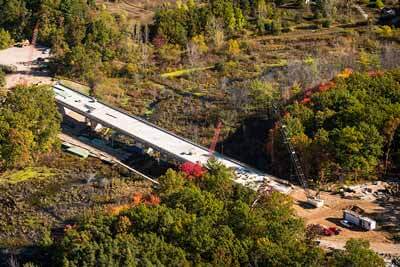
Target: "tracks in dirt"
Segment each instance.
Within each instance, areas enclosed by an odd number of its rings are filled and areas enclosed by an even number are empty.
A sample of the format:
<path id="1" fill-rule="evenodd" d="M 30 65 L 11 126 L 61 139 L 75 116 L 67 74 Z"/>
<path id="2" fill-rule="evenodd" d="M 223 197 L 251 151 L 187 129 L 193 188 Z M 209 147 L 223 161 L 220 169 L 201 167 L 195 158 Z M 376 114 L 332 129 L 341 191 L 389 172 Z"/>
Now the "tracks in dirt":
<path id="1" fill-rule="evenodd" d="M 130 2 L 132 1 L 126 0 L 122 0 L 121 2 L 135 9 L 141 10 L 147 12 L 151 12 L 151 11 L 144 8 L 140 6 L 136 5 L 132 3 Z"/>
<path id="2" fill-rule="evenodd" d="M 122 0 L 117 3 L 113 3 L 109 2 L 102 0 L 104 1 L 99 1 L 98 0 L 99 4 L 103 4 L 106 5 L 108 10 L 114 13 L 118 13 L 122 11 L 127 13 L 128 16 L 141 21 L 145 23 L 149 23 L 151 21 L 154 14 L 154 11 L 150 9 L 147 9 L 141 5 L 135 4 L 130 0 Z"/>
<path id="3" fill-rule="evenodd" d="M 348 34 L 348 29 L 359 30 L 365 30 L 369 27 L 366 25 L 358 25 L 358 23 L 349 24 L 337 25 L 330 28 L 323 29 L 309 30 L 297 30 L 293 32 L 285 33 L 278 35 L 269 35 L 257 36 L 249 39 L 259 42 L 274 41 L 292 41 L 294 40 L 299 41 L 303 41 L 315 38 L 317 39 L 322 37 L 331 38 L 335 35 L 340 34 Z"/>

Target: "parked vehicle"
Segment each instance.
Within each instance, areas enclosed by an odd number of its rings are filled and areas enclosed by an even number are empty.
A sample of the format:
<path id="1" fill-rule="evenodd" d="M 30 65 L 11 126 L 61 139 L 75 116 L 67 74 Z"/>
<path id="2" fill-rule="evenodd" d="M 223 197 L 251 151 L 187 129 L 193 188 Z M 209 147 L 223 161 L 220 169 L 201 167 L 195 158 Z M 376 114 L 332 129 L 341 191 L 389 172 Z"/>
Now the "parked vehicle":
<path id="1" fill-rule="evenodd" d="M 354 227 L 349 221 L 345 220 L 341 220 L 340 223 L 347 228 L 352 229 Z"/>
<path id="2" fill-rule="evenodd" d="M 323 225 L 319 224 L 310 224 L 312 225 L 308 225 L 307 230 L 309 233 L 313 233 L 317 235 L 326 236 L 339 235 L 341 230 L 335 227 L 327 227 Z"/>
<path id="3" fill-rule="evenodd" d="M 355 225 L 361 228 L 369 231 L 370 230 L 374 230 L 376 227 L 376 221 L 373 220 L 360 214 L 350 210 L 344 210 L 343 215 L 343 220 L 345 220 L 350 223 Z"/>
<path id="4" fill-rule="evenodd" d="M 339 235 L 340 233 L 340 229 L 336 228 L 337 227 L 332 227 L 326 228 L 325 226 L 324 231 L 324 235 L 326 236 Z"/>

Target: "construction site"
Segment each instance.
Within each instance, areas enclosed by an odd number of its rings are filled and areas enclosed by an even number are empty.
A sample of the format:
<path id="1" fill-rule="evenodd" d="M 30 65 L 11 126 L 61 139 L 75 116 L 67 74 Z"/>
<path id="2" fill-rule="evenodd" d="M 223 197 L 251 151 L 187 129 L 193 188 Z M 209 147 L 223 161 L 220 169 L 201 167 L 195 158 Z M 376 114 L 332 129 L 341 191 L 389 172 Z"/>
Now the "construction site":
<path id="1" fill-rule="evenodd" d="M 386 254 L 396 256 L 400 254 L 399 245 L 393 243 L 392 234 L 398 232 L 398 226 L 400 222 L 399 197 L 399 186 L 396 180 L 392 182 L 372 182 L 365 184 L 350 186 L 336 187 L 335 191 L 325 191 L 319 192 L 309 189 L 300 162 L 283 126 L 281 133 L 286 139 L 287 150 L 294 164 L 299 186 L 291 185 L 276 178 L 271 179 L 282 182 L 282 186 L 275 184 L 269 185 L 265 178 L 261 179 L 262 183 L 255 187 L 245 183 L 246 186 L 250 186 L 255 190 L 259 190 L 261 195 L 267 188 L 289 195 L 293 198 L 297 214 L 304 219 L 309 228 L 323 229 L 319 233 L 319 241 L 322 247 L 329 249 L 340 249 L 344 247 L 346 241 L 351 238 L 361 238 L 370 241 L 373 249 L 382 255 Z M 146 149 L 146 146 L 134 142 L 136 150 L 140 152 L 135 158 L 139 155 L 145 155 L 154 163 L 140 164 L 143 172 L 158 170 L 164 165 L 164 171 L 169 167 L 178 166 L 187 160 L 168 160 L 168 156 L 160 150 Z M 107 150 L 108 145 L 98 139 L 90 142 L 95 148 L 77 143 L 75 145 L 82 147 L 92 153 L 96 157 L 103 159 L 104 154 L 96 152 L 99 148 L 103 151 Z M 115 160 L 109 155 L 107 160 L 117 164 L 119 159 L 134 167 L 134 162 L 128 160 L 128 156 L 124 156 L 119 149 Z M 148 174 L 155 178 L 163 172 L 157 173 Z M 63 141 L 73 144 L 75 142 L 64 138 Z M 93 130 L 93 126 L 89 123 L 85 126 Z M 353 219 L 347 217 L 349 212 L 353 215 Z M 362 224 L 361 220 L 371 224 L 366 225 Z M 55 86 L 58 88 L 63 88 L 64 92 L 68 88 Z M 194 150 L 187 155 L 195 155 Z M 82 116 L 80 122 L 86 122 Z M 194 164 L 200 160 L 192 160 Z M 210 146 L 215 147 L 216 141 Z M 78 138 L 85 141 L 89 139 Z M 215 133 L 218 134 L 218 126 Z M 206 151 L 204 155 L 211 153 Z M 178 155 L 186 155 L 182 152 Z M 168 162 L 173 163 L 169 166 Z M 78 116 L 70 114 L 74 117 Z"/>
<path id="2" fill-rule="evenodd" d="M 206 8 L 207 4 L 188 1 L 95 1 L 95 11 L 107 18 L 110 25 L 127 29 L 126 46 L 117 52 L 90 54 L 90 48 L 73 48 L 72 44 L 57 44 L 50 48 L 36 44 L 41 28 L 40 20 L 34 23 L 31 40 L 21 39 L 11 47 L 0 51 L 0 69 L 5 75 L 5 85 L 0 90 L 1 96 L 13 91 L 16 86 L 47 85 L 53 95 L 61 121 L 59 134 L 60 150 L 41 156 L 36 166 L 0 171 L 0 188 L 4 193 L 0 200 L 1 224 L 0 247 L 26 248 L 44 238 L 41 229 L 52 225 L 51 235 L 57 239 L 74 226 L 80 216 L 89 217 L 97 213 L 118 216 L 127 210 L 142 205 L 152 207 L 163 203 L 156 193 L 160 185 L 159 179 L 174 169 L 193 182 L 208 174 L 207 165 L 215 160 L 230 171 L 235 183 L 256 192 L 255 200 L 249 206 L 251 211 L 274 191 L 290 197 L 295 214 L 304 222 L 306 235 L 329 255 L 345 250 L 348 240 L 359 239 L 368 241 L 371 249 L 384 258 L 387 266 L 400 257 L 400 180 L 398 170 L 400 122 L 397 118 L 397 89 L 386 91 L 389 80 L 398 84 L 399 35 L 396 6 L 378 9 L 370 4 L 340 4 L 338 9 L 349 13 L 337 15 L 331 20 L 314 15 L 316 3 L 305 2 L 311 7 L 303 11 L 293 3 L 257 7 L 257 12 L 247 12 L 249 27 L 232 36 L 222 30 L 226 26 L 217 19 L 205 27 L 209 32 L 187 37 L 185 46 L 172 40 L 181 36 L 167 31 L 161 24 L 171 14 Z M 282 18 L 280 29 L 272 22 L 275 18 L 262 18 L 274 9 Z M 387 104 L 389 108 L 383 108 L 366 97 L 376 98 L 380 105 Z M 118 55 L 127 56 L 107 61 L 107 57 Z M 251 23 L 266 23 L 261 30 Z M 383 97 L 373 95 L 381 89 Z M 0 249 L 0 257 L 9 253 Z M 213 41 L 204 41 L 214 34 Z"/>
<path id="3" fill-rule="evenodd" d="M 287 138 L 288 154 L 292 157 L 293 163 L 297 165 L 296 173 L 300 187 L 284 183 L 289 188 L 278 187 L 274 188 L 273 184 L 272 189 L 289 195 L 293 198 L 297 214 L 302 217 L 310 228 L 315 227 L 322 229 L 319 239 L 321 246 L 330 249 L 341 249 L 349 238 L 361 238 L 370 241 L 372 248 L 380 254 L 399 255 L 400 246 L 393 243 L 391 234 L 397 232 L 400 221 L 399 198 L 400 191 L 399 185 L 396 181 L 390 182 L 384 182 L 378 181 L 360 185 L 339 187 L 332 192 L 327 191 L 318 193 L 313 190 L 309 189 L 294 149 Z M 168 160 L 168 156 L 153 149 L 148 149 L 139 143 L 131 142 L 130 148 L 120 149 L 111 149 L 119 146 L 99 139 L 89 139 L 82 136 L 83 132 L 87 134 L 95 128 L 90 128 L 90 124 L 85 124 L 85 119 L 77 114 L 73 115 L 71 111 L 68 115 L 74 117 L 83 123 L 79 128 L 76 124 L 73 128 L 81 129 L 77 131 L 67 130 L 68 134 L 78 136 L 77 140 L 64 134 L 60 137 L 64 142 L 87 150 L 90 155 L 115 164 L 121 164 L 125 162 L 130 166 L 138 166 L 142 172 L 154 171 L 148 176 L 155 177 L 160 175 L 169 167 L 180 166 L 179 162 L 186 162 L 180 160 L 174 161 Z M 365 226 L 347 218 L 346 213 L 351 213 L 355 217 L 368 222 L 372 222 L 372 225 Z M 263 191 L 269 186 L 264 177 L 264 184 L 260 184 L 261 188 L 257 187 L 253 189 Z M 138 161 L 144 154 L 148 158 L 146 163 Z M 144 174 L 139 173 L 156 184 L 156 178 L 150 178 Z M 282 127 L 282 135 L 285 135 L 285 127 Z M 64 123 L 72 125 L 68 120 Z M 194 164 L 200 160 L 192 160 Z M 137 154 L 131 154 L 134 149 Z M 119 147 L 124 146 L 121 141 Z M 161 172 L 154 173 L 157 169 Z M 101 132 L 99 127 L 97 132 Z M 92 134 L 97 133 L 93 130 Z M 65 89 L 65 87 L 56 87 Z M 81 156 L 83 154 L 75 153 Z"/>
<path id="4" fill-rule="evenodd" d="M 309 189 L 298 157 L 285 129 L 285 125 L 281 125 L 280 129 L 290 158 L 294 166 L 294 174 L 297 178 L 297 185 L 290 185 L 275 177 L 271 180 L 273 189 L 288 194 L 294 199 L 296 213 L 304 219 L 309 227 L 319 229 L 319 241 L 321 246 L 328 249 L 342 249 L 349 238 L 360 238 L 370 241 L 372 249 L 381 254 L 400 255 L 400 245 L 392 243 L 393 233 L 397 233 L 400 224 L 399 193 L 398 183 L 377 182 L 355 186 L 347 186 L 337 189 L 333 192 L 319 192 Z M 204 152 L 196 152 L 191 148 L 186 148 L 180 152 L 176 152 L 172 158 L 168 156 L 169 152 L 143 142 L 128 141 L 127 146 L 127 139 L 113 135 L 112 140 L 108 137 L 102 140 L 105 135 L 100 123 L 92 124 L 81 114 L 67 111 L 69 119 L 64 118 L 63 131 L 60 135 L 65 151 L 83 157 L 94 157 L 106 162 L 119 165 L 156 184 L 156 178 L 164 173 L 168 168 L 177 166 L 186 161 L 193 155 L 199 154 L 205 156 L 204 160 L 200 158 L 190 160 L 193 164 L 206 162 L 218 142 L 218 132 L 212 145 L 211 152 L 204 147 Z M 43 71 L 39 71 L 41 62 L 49 56 L 48 49 L 39 47 L 23 46 L 0 51 L 0 64 L 15 67 L 17 72 L 6 76 L 7 87 L 12 87 L 18 83 L 43 84 L 54 84 L 54 80 Z M 344 212 L 356 207 L 356 215 L 372 219 L 376 224 L 376 228 L 370 229 L 352 223 L 346 224 Z M 256 183 L 251 182 L 253 190 L 265 189 L 265 174 L 256 171 Z M 63 91 L 60 100 L 75 91 L 65 92 L 69 88 L 55 84 L 56 95 Z M 254 176 L 246 170 L 237 170 L 239 177 L 242 173 L 249 177 Z M 85 105 L 87 113 L 91 114 L 95 110 Z M 82 100 L 75 99 L 71 103 L 82 103 Z M 102 123 L 109 124 L 109 120 L 103 119 Z M 245 182 L 249 178 L 238 178 Z M 79 84 L 69 83 L 79 88 Z M 119 115 L 109 115 L 114 118 Z M 259 180 L 257 176 L 261 175 Z"/>

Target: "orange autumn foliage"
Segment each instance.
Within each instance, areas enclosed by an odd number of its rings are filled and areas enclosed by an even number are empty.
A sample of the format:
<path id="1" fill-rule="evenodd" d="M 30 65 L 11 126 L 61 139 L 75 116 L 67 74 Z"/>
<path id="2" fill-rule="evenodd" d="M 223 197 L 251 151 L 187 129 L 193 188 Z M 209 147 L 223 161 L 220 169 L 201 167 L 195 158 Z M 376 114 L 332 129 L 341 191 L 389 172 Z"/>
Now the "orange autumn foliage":
<path id="1" fill-rule="evenodd" d="M 373 77 L 380 77 L 384 75 L 384 73 L 385 72 L 381 71 L 377 70 L 379 71 L 370 71 L 368 72 L 368 76 Z"/>
<path id="2" fill-rule="evenodd" d="M 333 78 L 333 80 L 323 83 L 320 84 L 312 88 L 309 88 L 304 91 L 302 95 L 302 99 L 298 101 L 302 104 L 306 104 L 311 102 L 311 98 L 314 93 L 323 92 L 327 91 L 335 87 L 336 85 Z M 349 68 L 346 68 L 340 73 L 335 77 L 342 78 L 348 78 L 353 74 L 353 70 Z M 382 74 L 378 71 L 376 72 L 370 72 L 369 75 L 371 76 L 375 76 L 380 75 Z"/>
<path id="3" fill-rule="evenodd" d="M 135 193 L 132 198 L 132 201 L 134 205 L 139 205 L 142 201 L 143 196 L 142 193 Z"/>
<path id="4" fill-rule="evenodd" d="M 137 206 L 142 203 L 150 206 L 159 205 L 161 201 L 159 197 L 157 195 L 153 194 L 149 194 L 145 197 L 143 197 L 143 193 L 137 192 L 132 197 L 132 202 L 130 203 L 118 205 L 111 205 L 107 207 L 106 208 L 106 213 L 112 215 L 118 215 L 122 212 L 129 209 L 134 207 Z"/>
<path id="5" fill-rule="evenodd" d="M 337 75 L 337 77 L 342 78 L 349 78 L 353 72 L 354 71 L 350 68 L 345 68 L 342 72 Z"/>
<path id="6" fill-rule="evenodd" d="M 312 101 L 311 100 L 309 97 L 307 97 L 301 100 L 303 101 L 299 102 L 302 104 L 306 104 Z"/>
<path id="7" fill-rule="evenodd" d="M 322 83 L 319 85 L 317 90 L 320 92 L 323 92 L 328 90 L 332 88 L 336 85 L 334 82 L 330 81 L 329 82 L 323 83 Z"/>
<path id="8" fill-rule="evenodd" d="M 161 201 L 159 197 L 158 196 L 154 194 L 150 194 L 146 199 L 146 202 L 145 203 L 149 205 L 159 205 Z"/>
<path id="9" fill-rule="evenodd" d="M 123 205 L 109 206 L 106 208 L 106 212 L 111 215 L 117 215 L 121 213 L 121 212 L 126 210 L 132 207 L 132 205 L 130 204 L 121 204 Z"/>

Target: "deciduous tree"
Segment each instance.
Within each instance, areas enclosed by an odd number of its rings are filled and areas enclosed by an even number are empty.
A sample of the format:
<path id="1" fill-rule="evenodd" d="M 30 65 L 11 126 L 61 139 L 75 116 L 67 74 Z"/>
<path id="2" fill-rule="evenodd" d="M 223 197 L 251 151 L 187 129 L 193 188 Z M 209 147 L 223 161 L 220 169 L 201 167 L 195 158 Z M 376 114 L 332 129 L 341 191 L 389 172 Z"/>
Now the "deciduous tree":
<path id="1" fill-rule="evenodd" d="M 61 118 L 58 112 L 51 89 L 43 86 L 39 87 L 37 86 L 25 87 L 21 86 L 15 88 L 9 92 L 0 108 L 0 163 L 2 168 L 13 167 L 22 167 L 27 165 L 39 155 L 51 151 L 58 143 L 58 139 L 57 135 L 60 129 L 60 122 Z"/>

